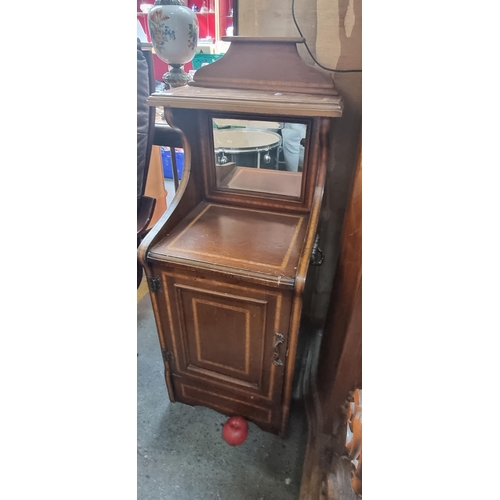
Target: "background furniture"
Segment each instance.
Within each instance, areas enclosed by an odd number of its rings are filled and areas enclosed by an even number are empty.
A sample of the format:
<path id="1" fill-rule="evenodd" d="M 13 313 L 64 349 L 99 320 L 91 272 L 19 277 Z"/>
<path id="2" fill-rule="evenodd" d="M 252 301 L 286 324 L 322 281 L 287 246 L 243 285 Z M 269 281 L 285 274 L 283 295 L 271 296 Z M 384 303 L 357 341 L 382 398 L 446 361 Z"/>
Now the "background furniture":
<path id="1" fill-rule="evenodd" d="M 175 148 L 182 147 L 182 140 L 179 134 L 166 124 L 159 122 L 155 108 L 151 107 L 147 104 L 148 97 L 155 91 L 154 66 L 152 54 L 152 44 L 138 42 L 137 49 L 138 64 L 137 83 L 138 105 L 138 120 L 137 179 L 137 239 L 138 245 L 146 233 L 160 218 L 166 210 L 167 193 L 165 188 L 160 146 L 169 147 L 175 164 Z M 137 286 L 141 283 L 143 274 L 142 267 L 138 261 Z M 174 189 L 177 190 L 179 182 L 176 168 L 174 168 Z"/>
<path id="2" fill-rule="evenodd" d="M 323 333 L 317 335 L 315 341 L 309 345 L 305 372 L 304 387 L 309 429 L 307 449 L 304 464 L 300 500 L 352 500 L 361 495 L 361 434 L 362 410 L 361 399 L 362 373 L 362 323 L 361 319 L 362 301 L 362 191 L 361 187 L 362 173 L 361 154 L 360 150 L 346 214 L 341 246 L 327 320 Z"/>
<path id="3" fill-rule="evenodd" d="M 165 367 L 165 377 L 170 399 L 193 405 L 204 405 L 228 415 L 241 415 L 268 431 L 284 435 L 289 411 L 302 305 L 302 297 L 317 228 L 326 174 L 327 140 L 331 119 L 342 115 L 342 102 L 329 77 L 306 65 L 298 54 L 296 45 L 303 39 L 259 39 L 233 37 L 227 55 L 197 71 L 193 82 L 187 86 L 153 94 L 148 101 L 151 106 L 164 106 L 166 120 L 182 137 L 184 152 L 184 172 L 176 198 L 139 247 L 139 258 L 146 271 Z M 219 119 L 299 123 L 306 125 L 304 165 L 300 174 L 245 166 L 250 182 L 231 186 L 220 181 L 242 166 L 232 162 L 217 165 L 214 147 L 214 121 Z M 300 175 L 300 190 L 283 191 L 281 180 L 291 174 Z M 271 174 L 276 176 L 278 188 L 272 190 Z M 219 167 L 233 171 L 220 174 Z"/>
<path id="4" fill-rule="evenodd" d="M 148 96 L 155 90 L 152 56 L 152 46 L 148 44 L 143 44 L 138 39 L 137 44 L 137 244 L 138 246 L 145 233 L 154 211 L 156 199 L 145 195 L 146 180 L 148 176 L 155 123 L 155 110 L 147 105 Z M 142 268 L 138 262 L 137 273 L 137 288 L 142 280 Z"/>

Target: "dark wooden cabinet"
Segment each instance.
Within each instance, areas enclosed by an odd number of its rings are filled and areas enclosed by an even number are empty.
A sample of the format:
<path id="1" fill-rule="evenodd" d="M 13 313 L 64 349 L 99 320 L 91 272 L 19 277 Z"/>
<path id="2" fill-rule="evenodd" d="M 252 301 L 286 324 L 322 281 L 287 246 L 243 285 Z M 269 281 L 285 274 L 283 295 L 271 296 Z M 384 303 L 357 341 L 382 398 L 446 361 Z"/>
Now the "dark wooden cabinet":
<path id="1" fill-rule="evenodd" d="M 309 343 L 308 364 L 305 370 L 303 387 L 309 426 L 308 440 L 304 462 L 300 500 L 355 500 L 360 498 L 362 493 L 362 280 L 362 157 L 360 143 L 358 159 L 354 174 L 350 197 L 347 205 L 340 250 L 326 322 L 322 336 L 318 333 L 314 341 Z"/>
<path id="2" fill-rule="evenodd" d="M 167 121 L 182 134 L 184 147 L 184 175 L 173 203 L 140 246 L 139 256 L 147 274 L 165 366 L 166 383 L 171 400 L 193 405 L 204 405 L 228 415 L 241 415 L 268 431 L 284 434 L 288 416 L 304 286 L 318 222 L 326 171 L 327 140 L 330 118 L 341 115 L 342 105 L 330 80 L 328 91 L 322 74 L 303 64 L 305 72 L 294 74 L 298 81 L 271 72 L 263 81 L 256 70 L 263 57 L 288 58 L 292 71 L 301 60 L 296 49 L 297 39 L 250 39 L 235 37 L 227 54 L 218 61 L 199 70 L 192 85 L 154 94 L 149 99 L 150 106 L 164 106 Z M 237 54 L 253 45 L 263 51 L 246 60 L 244 73 L 254 66 L 254 81 L 240 75 L 241 59 Z M 318 96 L 306 85 L 314 75 L 320 83 Z M 306 88 L 309 93 L 298 93 L 298 88 Z"/>
<path id="3" fill-rule="evenodd" d="M 284 360 L 287 346 L 284 340 L 275 347 L 276 341 L 285 337 L 281 332 L 288 332 L 291 300 L 291 293 L 283 292 L 256 285 L 239 285 L 229 281 L 214 280 L 211 276 L 202 277 L 197 273 L 176 270 L 172 268 L 159 268 L 156 273 L 162 279 L 162 290 L 157 294 L 160 317 L 166 319 L 165 324 L 161 320 L 160 331 L 164 347 L 164 355 L 170 362 L 170 371 L 167 375 L 167 383 L 171 399 L 193 404 L 205 404 L 223 413 L 244 415 L 265 428 L 280 428 L 279 413 L 273 412 L 274 408 L 281 403 L 284 375 Z"/>

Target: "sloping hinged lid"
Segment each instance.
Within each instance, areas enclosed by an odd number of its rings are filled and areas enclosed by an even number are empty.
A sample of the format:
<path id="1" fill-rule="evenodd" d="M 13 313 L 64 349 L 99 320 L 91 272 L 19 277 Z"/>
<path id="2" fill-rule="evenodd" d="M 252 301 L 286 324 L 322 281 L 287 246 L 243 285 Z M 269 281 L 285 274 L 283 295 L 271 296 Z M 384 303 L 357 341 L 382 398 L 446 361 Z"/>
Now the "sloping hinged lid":
<path id="1" fill-rule="evenodd" d="M 308 218 L 303 214 L 281 214 L 267 211 L 220 205 L 202 202 L 165 238 L 151 248 L 148 258 L 153 261 L 169 263 L 189 269 L 203 270 L 235 276 L 251 282 L 259 282 L 273 287 L 290 288 L 294 286 L 298 262 L 304 239 Z"/>

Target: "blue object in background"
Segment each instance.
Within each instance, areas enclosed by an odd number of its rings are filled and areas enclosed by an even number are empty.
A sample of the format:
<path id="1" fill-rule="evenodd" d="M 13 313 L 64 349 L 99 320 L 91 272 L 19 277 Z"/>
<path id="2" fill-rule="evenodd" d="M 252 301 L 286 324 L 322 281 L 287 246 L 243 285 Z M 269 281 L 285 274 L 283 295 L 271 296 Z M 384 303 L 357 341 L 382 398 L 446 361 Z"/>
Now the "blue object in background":
<path id="1" fill-rule="evenodd" d="M 171 156 L 170 149 L 168 148 L 161 147 L 161 153 L 164 176 L 163 177 L 173 179 L 173 174 Z M 183 171 L 184 165 L 184 151 L 176 151 L 175 153 L 177 166 L 178 178 L 181 179 Z"/>

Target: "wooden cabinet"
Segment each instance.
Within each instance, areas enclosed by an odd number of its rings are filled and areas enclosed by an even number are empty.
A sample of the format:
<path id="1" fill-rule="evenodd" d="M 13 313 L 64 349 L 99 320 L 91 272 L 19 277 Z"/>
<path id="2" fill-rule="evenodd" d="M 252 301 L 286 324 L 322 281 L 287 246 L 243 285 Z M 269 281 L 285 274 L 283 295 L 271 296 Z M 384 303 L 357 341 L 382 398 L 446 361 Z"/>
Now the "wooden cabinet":
<path id="1" fill-rule="evenodd" d="M 288 415 L 305 281 L 318 222 L 326 171 L 327 140 L 330 119 L 341 115 L 342 103 L 331 82 L 301 61 L 296 49 L 297 39 L 250 39 L 235 37 L 227 54 L 217 62 L 200 69 L 191 85 L 153 94 L 149 100 L 150 106 L 164 106 L 166 120 L 182 134 L 184 147 L 184 173 L 175 199 L 140 247 L 139 256 L 147 275 L 165 366 L 166 383 L 171 400 L 192 405 L 205 405 L 227 415 L 241 415 L 268 431 L 284 434 Z M 266 56 L 284 61 L 289 69 L 303 63 L 303 71 L 295 75 L 297 82 L 280 71 L 259 78 L 257 68 Z M 241 54 L 259 54 L 258 58 L 247 57 L 242 75 Z M 316 95 L 307 83 L 317 81 Z M 295 152 L 291 163 L 285 152 Z M 249 71 L 254 80 L 244 76 Z"/>
<path id="2" fill-rule="evenodd" d="M 162 291 L 157 294 L 157 304 L 161 319 L 160 334 L 164 348 L 164 356 L 169 363 L 170 371 L 167 375 L 167 383 L 171 399 L 193 404 L 204 404 L 223 413 L 243 415 L 269 430 L 280 427 L 279 413 L 273 409 L 280 405 L 283 385 L 283 362 L 287 347 L 285 335 L 288 331 L 291 300 L 291 293 L 267 289 L 257 285 L 239 285 L 229 281 L 215 280 L 211 277 L 200 278 L 199 273 L 177 271 L 173 268 L 159 267 L 154 274 L 161 278 Z"/>

